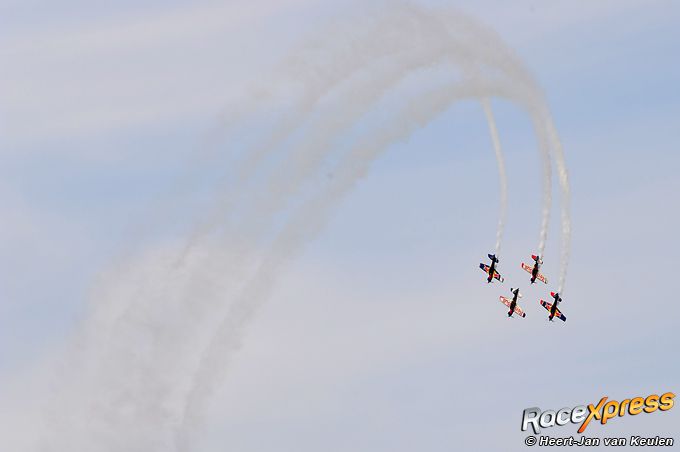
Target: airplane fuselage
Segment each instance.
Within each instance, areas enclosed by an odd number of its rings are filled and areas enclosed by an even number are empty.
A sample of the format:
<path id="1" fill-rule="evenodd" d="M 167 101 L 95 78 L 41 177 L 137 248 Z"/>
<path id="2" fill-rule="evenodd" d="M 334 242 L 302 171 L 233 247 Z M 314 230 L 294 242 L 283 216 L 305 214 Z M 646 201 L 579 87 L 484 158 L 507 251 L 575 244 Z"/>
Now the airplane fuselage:
<path id="1" fill-rule="evenodd" d="M 489 265 L 489 269 L 487 281 L 490 284 L 493 279 L 495 272 L 495 267 L 496 263 L 493 259 L 490 266 Z"/>
<path id="2" fill-rule="evenodd" d="M 512 316 L 517 305 L 518 300 L 519 296 L 519 289 L 512 291 L 513 295 L 514 294 L 510 304 L 509 309 L 508 316 Z"/>
<path id="3" fill-rule="evenodd" d="M 533 267 L 531 275 L 532 275 L 531 279 L 531 283 L 534 284 L 537 277 L 539 272 L 540 266 L 538 263 L 535 263 Z"/>
<path id="4" fill-rule="evenodd" d="M 557 293 L 556 293 L 554 297 L 554 302 L 552 306 L 550 311 L 549 320 L 552 320 L 555 316 L 558 309 L 558 304 L 561 299 Z"/>

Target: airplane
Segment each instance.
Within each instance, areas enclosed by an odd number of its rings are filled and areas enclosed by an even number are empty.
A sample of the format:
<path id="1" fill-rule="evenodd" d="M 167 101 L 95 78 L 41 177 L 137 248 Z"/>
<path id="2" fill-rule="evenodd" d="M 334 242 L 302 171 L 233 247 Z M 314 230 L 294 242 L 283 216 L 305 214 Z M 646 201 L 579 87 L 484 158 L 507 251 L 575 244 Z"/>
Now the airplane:
<path id="1" fill-rule="evenodd" d="M 504 296 L 500 296 L 500 301 L 504 304 L 509 307 L 508 317 L 511 317 L 515 313 L 516 313 L 523 318 L 527 316 L 526 315 L 521 308 L 517 305 L 518 299 L 522 297 L 521 293 L 519 292 L 519 288 L 515 289 L 511 289 L 511 293 L 513 293 L 513 298 L 510 300 Z"/>
<path id="2" fill-rule="evenodd" d="M 547 302 L 543 300 L 540 300 L 540 303 L 544 308 L 550 312 L 548 320 L 552 321 L 554 317 L 556 317 L 566 322 L 566 318 L 557 307 L 559 302 L 563 301 L 562 300 L 558 293 L 552 292 L 550 293 L 554 300 L 553 304 Z"/>
<path id="3" fill-rule="evenodd" d="M 491 266 L 481 263 L 480 264 L 480 268 L 488 275 L 487 282 L 491 283 L 493 279 L 496 279 L 502 283 L 504 279 L 496 270 L 496 264 L 500 261 L 496 256 L 492 254 L 488 254 L 489 259 L 491 259 Z"/>
<path id="4" fill-rule="evenodd" d="M 524 263 L 521 264 L 521 267 L 526 271 L 531 274 L 531 284 L 535 283 L 536 279 L 537 279 L 546 284 L 548 282 L 546 277 L 539 272 L 540 267 L 543 263 L 542 257 L 535 255 L 531 255 L 534 262 L 533 266 L 530 266 Z"/>

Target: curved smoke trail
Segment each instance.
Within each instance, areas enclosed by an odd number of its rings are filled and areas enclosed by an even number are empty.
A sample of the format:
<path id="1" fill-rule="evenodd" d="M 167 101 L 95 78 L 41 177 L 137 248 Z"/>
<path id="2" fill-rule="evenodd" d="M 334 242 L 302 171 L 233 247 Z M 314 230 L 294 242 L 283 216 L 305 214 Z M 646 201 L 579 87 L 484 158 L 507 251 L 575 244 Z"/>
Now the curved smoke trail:
<path id="1" fill-rule="evenodd" d="M 243 162 L 237 165 L 235 189 L 227 190 L 208 220 L 190 238 L 176 265 L 180 269 L 182 261 L 189 258 L 191 248 L 211 229 L 220 224 L 219 218 L 227 217 L 236 199 L 246 193 L 252 198 L 255 194 L 242 188 L 244 182 L 253 176 L 268 156 L 277 150 L 293 132 L 305 122 L 325 93 L 369 63 L 376 65 L 376 59 L 383 64 L 372 70 L 368 81 L 343 94 L 356 100 L 347 108 L 322 117 L 314 122 L 310 134 L 288 159 L 294 162 L 305 162 L 289 171 L 275 173 L 258 198 L 251 199 L 246 218 L 229 230 L 229 235 L 236 235 L 246 229 L 250 238 L 265 235 L 270 224 L 261 218 L 269 218 L 285 206 L 285 202 L 318 167 L 334 137 L 350 126 L 390 88 L 400 82 L 409 73 L 445 59 L 472 64 L 493 63 L 494 55 L 488 56 L 483 49 L 472 52 L 468 43 L 461 43 L 446 37 L 443 29 L 433 26 L 431 18 L 419 11 L 408 8 L 381 18 L 368 35 L 360 36 L 362 41 L 371 42 L 370 46 L 361 46 L 361 52 L 355 51 L 333 61 L 332 66 L 321 69 L 306 64 L 306 70 L 312 76 L 301 77 L 305 72 L 296 75 L 309 90 L 302 93 L 301 100 L 294 103 L 291 115 L 287 115 L 279 126 L 260 143 L 247 152 Z M 244 265 L 229 272 L 229 279 L 239 279 L 242 275 L 241 267 L 246 267 L 248 249 L 242 249 L 243 254 L 231 256 L 233 260 L 239 260 Z M 126 322 L 130 319 L 125 315 L 119 321 Z"/>
<path id="2" fill-rule="evenodd" d="M 499 213 L 499 217 L 497 229 L 495 251 L 497 256 L 499 255 L 506 216 L 507 208 L 507 176 L 505 163 L 498 132 L 490 101 L 488 98 L 483 98 L 481 102 L 486 116 L 492 141 L 498 168 L 499 176 L 500 202 Z"/>
<path id="3" fill-rule="evenodd" d="M 459 99 L 507 98 L 526 109 L 533 120 L 542 154 L 558 139 L 550 118 L 546 117 L 540 92 L 517 58 L 492 33 L 457 13 L 440 14 L 406 6 L 370 22 L 345 44 L 342 32 L 332 37 L 340 42 L 322 61 L 302 61 L 293 72 L 275 73 L 274 77 L 299 77 L 301 92 L 293 101 L 291 113 L 254 147 L 248 149 L 228 187 L 220 187 L 220 197 L 202 226 L 176 254 L 174 247 L 161 258 L 153 256 L 121 276 L 130 280 L 129 287 L 105 291 L 105 305 L 112 307 L 127 299 L 130 305 L 111 320 L 109 310 L 90 326 L 92 338 L 83 371 L 68 369 L 80 377 L 59 401 L 72 409 L 72 414 L 55 421 L 55 431 L 46 450 L 71 450 L 148 452 L 189 449 L 194 427 L 224 374 L 249 320 L 268 296 L 284 263 L 301 250 L 325 224 L 340 199 L 367 173 L 372 161 L 392 143 L 404 139 Z M 419 94 L 378 128 L 368 131 L 348 151 L 342 151 L 342 137 L 407 75 L 444 62 L 459 68 L 462 81 Z M 316 174 L 332 164 L 334 178 L 319 185 Z M 311 197 L 298 205 L 294 204 L 302 189 L 311 185 Z M 464 76 L 473 68 L 489 74 L 474 81 Z M 242 185 L 264 177 L 265 183 L 251 189 Z M 89 394 L 86 400 L 72 400 L 69 394 Z M 299 143 L 291 137 L 298 130 L 306 131 Z M 281 225 L 280 215 L 293 210 Z M 496 121 L 488 123 L 493 136 Z M 339 95 L 328 100 L 330 90 Z"/>
<path id="4" fill-rule="evenodd" d="M 269 250 L 252 280 L 247 284 L 231 306 L 220 328 L 201 358 L 199 370 L 194 376 L 193 389 L 188 395 L 183 427 L 178 434 L 178 450 L 188 450 L 190 430 L 219 384 L 220 378 L 233 351 L 239 346 L 243 329 L 258 307 L 267 297 L 272 288 L 278 270 L 291 254 L 299 251 L 323 224 L 324 212 L 328 212 L 345 192 L 367 171 L 371 161 L 390 144 L 409 135 L 414 127 L 403 122 L 424 125 L 439 111 L 449 105 L 457 96 L 483 98 L 490 95 L 509 98 L 519 102 L 527 102 L 527 108 L 533 114 L 535 125 L 540 123 L 539 110 L 534 108 L 512 89 L 505 90 L 481 84 L 482 88 L 475 90 L 469 87 L 470 92 L 466 95 L 462 92 L 452 98 L 445 96 L 446 92 L 457 92 L 449 87 L 426 97 L 424 112 L 420 111 L 416 102 L 412 102 L 403 113 L 405 117 L 390 124 L 386 131 L 379 131 L 375 143 L 369 139 L 351 153 L 355 156 L 339 165 L 333 180 L 344 181 L 344 186 L 337 181 L 333 185 L 336 189 L 321 195 L 314 201 L 309 201 L 295 219 L 288 224 Z M 537 135 L 545 138 L 545 129 L 537 128 Z M 546 141 L 542 138 L 540 149 L 544 150 Z M 291 179 L 297 180 L 304 175 L 298 174 Z M 366 147 L 370 151 L 361 153 Z"/>
<path id="5" fill-rule="evenodd" d="M 476 98 L 489 93 L 510 97 L 509 91 L 501 85 L 468 82 L 460 85 L 448 86 L 427 93 L 410 102 L 384 126 L 371 132 L 352 148 L 337 166 L 331 183 L 301 207 L 294 217 L 279 234 L 266 253 L 255 274 L 234 301 L 213 338 L 201 357 L 201 364 L 193 378 L 192 391 L 188 394 L 182 427 L 177 436 L 177 448 L 182 452 L 190 450 L 192 429 L 199 425 L 201 414 L 226 375 L 228 361 L 240 345 L 244 329 L 257 310 L 267 299 L 274 285 L 276 276 L 285 262 L 301 251 L 308 242 L 319 233 L 340 201 L 368 171 L 372 162 L 392 144 L 408 138 L 415 130 L 422 127 L 456 101 Z"/>
<path id="6" fill-rule="evenodd" d="M 542 200 L 541 219 L 539 231 L 538 254 L 543 257 L 547 239 L 552 201 L 551 149 L 548 128 L 548 121 L 543 118 L 549 118 L 546 102 L 539 86 L 520 58 L 506 45 L 496 31 L 476 21 L 472 18 L 458 11 L 450 10 L 440 10 L 433 19 L 452 32 L 463 32 L 478 39 L 483 40 L 485 44 L 484 49 L 488 58 L 494 61 L 496 69 L 500 70 L 507 77 L 514 82 L 514 93 L 521 93 L 522 101 L 520 105 L 524 107 L 532 118 L 533 125 L 541 160 L 542 184 Z"/>
<path id="7" fill-rule="evenodd" d="M 470 58 L 459 45 L 443 38 L 441 30 L 424 28 L 422 12 L 405 4 L 365 22 L 367 30 L 362 30 L 357 23 L 348 29 L 332 30 L 332 36 L 342 36 L 348 41 L 343 45 L 336 45 L 336 59 L 322 59 L 324 65 L 319 65 L 314 58 L 308 61 L 291 58 L 274 73 L 275 77 L 262 83 L 267 86 L 281 84 L 280 79 L 290 79 L 303 91 L 293 100 L 288 112 L 280 122 L 258 142 L 246 150 L 243 157 L 230 170 L 217 189 L 221 194 L 212 210 L 192 232 L 169 272 L 182 271 L 195 246 L 224 224 L 225 219 L 233 222 L 236 204 L 254 195 L 253 189 L 245 189 L 244 185 L 257 176 L 272 156 L 281 149 L 294 133 L 309 121 L 326 95 L 344 84 L 351 84 L 344 94 L 357 100 L 351 106 L 352 111 L 345 111 L 319 118 L 311 126 L 316 142 L 307 145 L 307 149 L 296 151 L 288 160 L 303 161 L 308 148 L 323 150 L 340 131 L 348 128 L 386 92 L 401 81 L 410 73 L 446 58 Z M 232 224 L 228 233 L 237 235 L 247 228 L 249 237 L 266 234 L 271 222 L 260 219 L 272 217 L 304 179 L 303 175 L 292 176 L 285 172 L 277 172 L 260 195 L 259 201 L 248 200 L 250 206 L 247 219 L 240 218 L 242 224 Z M 359 90 L 353 88 L 356 83 L 353 78 L 369 67 L 373 67 L 366 86 L 360 84 Z M 307 176 L 316 167 L 305 160 L 306 169 L 300 168 Z M 325 49 L 301 49 L 302 54 L 321 53 Z M 248 110 L 241 107 L 238 111 L 252 115 L 256 108 L 251 106 Z M 125 309 L 115 323 L 127 322 Z M 259 97 L 255 105 L 262 105 L 264 101 Z M 315 158 L 317 163 L 325 155 L 321 154 Z M 267 98 L 271 103 L 275 101 L 270 94 Z M 239 272 L 229 273 L 237 279 Z M 138 303 L 128 309 L 139 309 Z M 319 46 L 321 41 L 314 41 L 315 48 Z"/>
<path id="8" fill-rule="evenodd" d="M 219 385 L 220 375 L 224 370 L 232 352 L 239 345 L 243 327 L 252 316 L 258 307 L 267 297 L 274 281 L 277 270 L 286 259 L 314 235 L 315 229 L 320 229 L 323 224 L 324 209 L 331 209 L 334 204 L 333 199 L 338 198 L 360 177 L 366 172 L 373 157 L 364 156 L 352 162 L 339 165 L 341 173 L 343 168 L 354 169 L 355 175 L 346 182 L 347 186 L 334 193 L 320 196 L 316 203 L 310 202 L 307 206 L 307 210 L 299 214 L 300 222 L 291 222 L 281 235 L 267 254 L 272 260 L 266 258 L 251 281 L 232 305 L 220 328 L 203 355 L 199 370 L 194 376 L 193 388 L 188 397 L 184 416 L 183 427 L 178 431 L 177 442 L 179 450 L 188 450 L 190 431 L 211 395 Z M 542 155 L 547 155 L 548 149 L 546 135 L 546 129 L 541 127 L 541 109 L 536 107 L 526 99 L 522 99 L 527 103 L 526 107 L 532 113 Z M 411 129 L 396 121 L 401 125 L 392 127 L 392 133 L 397 132 L 397 136 L 387 135 L 388 139 L 375 147 L 377 154 L 391 143 L 408 135 Z M 484 99 L 490 94 L 502 97 L 508 97 L 521 102 L 522 98 L 511 91 L 494 93 L 489 88 L 476 92 L 476 97 Z M 489 122 L 493 137 L 498 137 L 492 115 Z M 425 124 L 431 117 L 415 119 L 416 124 Z M 407 117 L 413 119 L 413 105 L 406 111 Z M 437 93 L 433 98 L 440 101 L 447 97 Z M 549 156 L 543 160 L 550 162 Z M 338 180 L 343 179 L 336 173 Z M 221 361 L 223 365 L 214 365 Z M 500 148 L 499 140 L 495 143 Z"/>

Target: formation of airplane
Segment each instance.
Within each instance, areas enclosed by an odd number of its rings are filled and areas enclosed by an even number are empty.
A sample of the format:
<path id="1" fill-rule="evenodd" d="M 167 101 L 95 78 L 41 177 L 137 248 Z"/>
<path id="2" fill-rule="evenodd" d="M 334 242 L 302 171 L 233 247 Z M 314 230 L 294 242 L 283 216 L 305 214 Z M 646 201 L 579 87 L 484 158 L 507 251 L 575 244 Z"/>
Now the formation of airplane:
<path id="1" fill-rule="evenodd" d="M 520 267 L 531 274 L 530 283 L 534 284 L 537 279 L 547 285 L 548 280 L 540 271 L 543 260 L 540 255 L 530 255 L 533 261 L 533 265 L 528 265 L 522 262 Z M 518 301 L 522 296 L 518 288 L 511 288 L 512 298 L 501 296 L 498 299 L 509 308 L 508 317 L 511 317 L 516 314 L 523 318 L 526 317 L 526 313 L 518 306 Z M 566 316 L 559 310 L 558 305 L 562 300 L 558 292 L 549 292 L 553 299 L 552 304 L 541 299 L 539 302 L 549 313 L 548 320 L 551 321 L 556 317 L 566 322 Z M 498 257 L 494 254 L 488 254 L 488 257 L 491 261 L 489 265 L 480 262 L 479 267 L 484 271 L 487 276 L 487 283 L 491 283 L 495 279 L 502 283 L 504 279 L 499 272 L 497 268 L 499 261 Z"/>

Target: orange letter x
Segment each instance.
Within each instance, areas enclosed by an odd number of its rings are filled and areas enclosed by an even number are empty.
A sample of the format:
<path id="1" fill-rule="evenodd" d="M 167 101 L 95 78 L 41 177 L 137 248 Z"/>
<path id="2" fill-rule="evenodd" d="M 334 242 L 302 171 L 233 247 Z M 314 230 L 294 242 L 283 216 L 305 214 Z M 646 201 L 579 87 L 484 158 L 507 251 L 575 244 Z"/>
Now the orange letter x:
<path id="1" fill-rule="evenodd" d="M 596 408 L 593 404 L 589 404 L 588 408 L 589 410 L 589 414 L 587 418 L 580 427 L 577 432 L 582 433 L 585 429 L 593 417 L 597 420 L 601 420 L 601 415 L 600 411 L 607 399 L 607 397 L 603 397 L 600 401 Z"/>

